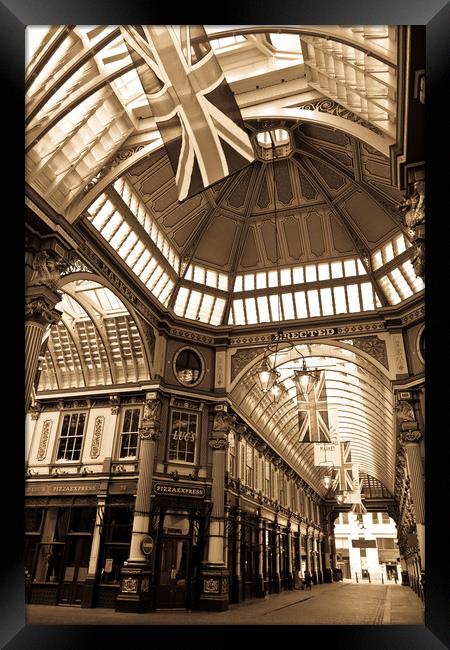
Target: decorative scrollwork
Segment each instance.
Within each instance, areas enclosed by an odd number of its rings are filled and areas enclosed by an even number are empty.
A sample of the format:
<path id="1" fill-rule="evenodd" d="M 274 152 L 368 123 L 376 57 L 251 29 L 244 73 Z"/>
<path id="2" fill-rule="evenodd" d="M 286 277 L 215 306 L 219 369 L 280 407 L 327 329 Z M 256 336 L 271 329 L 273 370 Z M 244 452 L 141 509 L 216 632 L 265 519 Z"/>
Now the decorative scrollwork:
<path id="1" fill-rule="evenodd" d="M 357 115 L 334 101 L 327 98 L 317 99 L 316 101 L 298 105 L 298 107 L 304 110 L 312 110 L 326 113 L 340 117 L 359 124 L 364 127 L 379 135 L 383 135 L 382 131 Z"/>

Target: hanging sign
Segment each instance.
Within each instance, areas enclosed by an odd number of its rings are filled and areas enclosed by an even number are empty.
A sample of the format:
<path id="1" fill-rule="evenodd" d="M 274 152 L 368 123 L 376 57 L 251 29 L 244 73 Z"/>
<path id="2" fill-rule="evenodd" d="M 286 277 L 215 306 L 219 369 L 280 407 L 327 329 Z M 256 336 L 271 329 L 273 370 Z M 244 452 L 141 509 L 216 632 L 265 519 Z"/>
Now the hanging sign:
<path id="1" fill-rule="evenodd" d="M 314 465 L 327 467 L 330 466 L 338 467 L 341 463 L 341 452 L 339 444 L 329 443 L 314 443 Z"/>

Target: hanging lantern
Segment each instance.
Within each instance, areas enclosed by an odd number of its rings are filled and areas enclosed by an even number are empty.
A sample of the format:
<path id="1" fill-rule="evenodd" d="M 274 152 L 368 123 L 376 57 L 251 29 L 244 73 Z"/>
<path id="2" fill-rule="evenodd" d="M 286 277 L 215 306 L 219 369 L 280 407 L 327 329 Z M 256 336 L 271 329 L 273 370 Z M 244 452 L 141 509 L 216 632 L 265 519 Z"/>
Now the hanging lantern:
<path id="1" fill-rule="evenodd" d="M 271 395 L 274 403 L 278 403 L 282 395 L 282 394 L 286 392 L 286 389 L 284 385 L 277 379 L 270 390 Z"/>
<path id="2" fill-rule="evenodd" d="M 263 393 L 270 391 L 274 385 L 279 379 L 280 375 L 274 368 L 269 365 L 267 358 L 264 358 L 260 365 L 256 370 L 256 376 L 259 387 Z"/>
<path id="3" fill-rule="evenodd" d="M 307 368 L 305 359 L 303 359 L 303 364 L 301 370 L 294 370 L 294 381 L 299 392 L 306 399 L 313 389 L 315 385 L 319 380 L 320 376 L 320 372 L 316 370 L 310 370 Z"/>

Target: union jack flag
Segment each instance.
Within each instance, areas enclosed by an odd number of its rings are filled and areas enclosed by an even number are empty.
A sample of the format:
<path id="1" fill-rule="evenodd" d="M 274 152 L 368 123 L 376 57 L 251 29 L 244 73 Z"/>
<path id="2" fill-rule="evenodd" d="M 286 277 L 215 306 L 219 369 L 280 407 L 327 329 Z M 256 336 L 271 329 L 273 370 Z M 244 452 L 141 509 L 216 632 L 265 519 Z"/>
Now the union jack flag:
<path id="1" fill-rule="evenodd" d="M 255 158 L 250 139 L 245 131 L 240 111 L 202 26 L 155 26 L 122 26 L 121 31 L 134 63 L 165 146 L 174 174 L 180 202 L 252 163 Z"/>
<path id="2" fill-rule="evenodd" d="M 326 391 L 325 374 L 322 372 L 318 381 L 314 386 L 310 393 L 305 398 L 301 391 L 297 390 L 298 413 L 299 427 L 299 443 L 315 443 L 332 442 L 332 439 L 329 425 L 328 410 Z"/>
<path id="3" fill-rule="evenodd" d="M 334 481 L 332 487 L 333 490 L 338 490 L 346 492 L 353 492 L 355 489 L 355 477 L 358 484 L 359 474 L 358 476 L 356 465 L 352 463 L 351 454 L 351 448 L 349 440 L 344 442 L 340 442 L 341 458 L 341 462 Z"/>

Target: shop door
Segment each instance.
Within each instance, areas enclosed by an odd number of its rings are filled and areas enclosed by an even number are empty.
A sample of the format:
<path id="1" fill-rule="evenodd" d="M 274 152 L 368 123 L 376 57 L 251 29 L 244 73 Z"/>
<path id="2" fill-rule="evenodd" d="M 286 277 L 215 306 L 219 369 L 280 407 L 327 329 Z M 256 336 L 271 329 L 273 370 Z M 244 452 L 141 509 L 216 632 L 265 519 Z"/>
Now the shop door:
<path id="1" fill-rule="evenodd" d="M 190 539 L 168 538 L 161 538 L 161 542 L 159 560 L 159 582 L 157 588 L 157 608 L 171 609 L 178 608 L 185 609 L 187 605 L 187 586 L 190 582 Z"/>
<path id="2" fill-rule="evenodd" d="M 62 575 L 62 579 L 58 603 L 68 605 L 81 605 L 82 594 L 85 580 L 87 575 L 91 548 L 92 536 L 75 536 L 73 537 L 67 537 Z"/>

